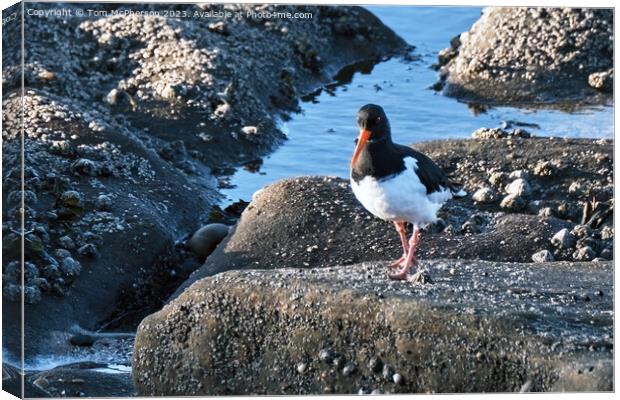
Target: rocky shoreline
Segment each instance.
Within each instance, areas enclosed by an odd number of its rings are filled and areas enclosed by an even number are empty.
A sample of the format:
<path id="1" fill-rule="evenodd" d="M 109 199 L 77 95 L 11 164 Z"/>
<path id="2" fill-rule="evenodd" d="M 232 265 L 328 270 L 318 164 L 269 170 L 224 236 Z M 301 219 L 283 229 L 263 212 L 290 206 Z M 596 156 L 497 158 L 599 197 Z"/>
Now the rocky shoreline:
<path id="1" fill-rule="evenodd" d="M 217 170 L 255 160 L 273 150 L 284 138 L 274 122 L 298 109 L 298 96 L 328 82 L 341 67 L 363 60 L 376 60 L 410 51 L 408 45 L 363 8 L 207 5 L 135 5 L 149 11 L 227 11 L 236 17 L 224 19 L 183 19 L 148 16 L 72 18 L 27 18 L 25 70 L 26 92 L 23 100 L 16 94 L 20 84 L 18 25 L 8 25 L 4 30 L 3 112 L 4 210 L 3 238 L 4 266 L 4 343 L 8 350 L 19 355 L 19 234 L 20 118 L 23 105 L 25 117 L 26 289 L 26 359 L 44 352 L 62 352 L 69 344 L 73 324 L 88 330 L 134 329 L 142 317 L 161 308 L 162 300 L 200 264 L 191 251 L 178 247 L 178 241 L 209 221 L 210 211 L 219 199 Z M 244 18 L 247 12 L 272 12 L 276 9 L 281 12 L 305 12 L 313 17 L 295 24 L 285 19 Z M 94 9 L 116 9 L 117 5 L 93 5 Z M 366 43 L 351 49 L 351 40 Z"/>
<path id="2" fill-rule="evenodd" d="M 197 21 L 149 16 L 111 17 L 63 21 L 33 20 L 26 33 L 32 46 L 26 57 L 26 191 L 19 191 L 19 80 L 14 65 L 3 65 L 3 257 L 3 340 L 8 351 L 19 352 L 19 200 L 23 194 L 26 206 L 26 359 L 42 354 L 100 354 L 103 358 L 27 372 L 26 395 L 59 396 L 468 392 L 487 391 L 608 391 L 613 389 L 613 140 L 541 138 L 518 127 L 480 128 L 468 140 L 444 140 L 414 144 L 467 189 L 469 196 L 447 203 L 438 222 L 425 228 L 418 254 L 426 273 L 418 284 L 389 282 L 384 275 L 385 263 L 399 254 L 400 245 L 391 225 L 370 216 L 353 197 L 347 181 L 332 176 L 289 178 L 264 187 L 250 201 L 219 209 L 221 172 L 255 163 L 285 141 L 275 122 L 299 109 L 299 97 L 330 82 L 342 67 L 400 56 L 409 59 L 411 47 L 369 12 L 359 7 L 174 5 L 141 5 L 145 10 L 257 12 L 282 11 L 313 13 L 304 23 L 246 18 Z M 570 76 L 570 90 L 532 85 L 530 91 L 507 86 L 496 92 L 517 95 L 489 97 L 485 88 L 499 84 L 491 62 L 508 63 L 530 44 L 483 63 L 489 67 L 466 75 L 459 66 L 486 48 L 480 32 L 505 17 L 496 45 L 507 46 L 503 29 L 533 17 L 536 26 L 557 14 L 555 10 L 537 14 L 519 9 L 489 9 L 472 29 L 440 54 L 440 83 L 434 87 L 461 99 L 490 104 L 540 105 L 611 101 L 605 91 L 613 77 L 606 60 L 608 17 L 605 11 L 567 11 L 565 34 L 578 47 L 570 57 L 544 59 L 554 65 L 540 65 L 555 78 Z M 15 57 L 14 25 L 4 29 L 4 52 Z M 134 371 L 111 375 L 104 371 L 110 362 L 119 360 Z M 3 370 L 3 385 L 14 387 L 17 377 L 11 369 Z M 548 79 L 534 70 L 524 86 Z M 134 332 L 139 323 L 137 336 L 117 337 L 109 332 Z M 581 60 L 586 64 L 578 73 L 566 75 Z M 582 51 L 594 39 L 597 54 Z M 555 33 L 541 27 L 539 39 Z M 589 30 L 572 29 L 583 20 Z"/>

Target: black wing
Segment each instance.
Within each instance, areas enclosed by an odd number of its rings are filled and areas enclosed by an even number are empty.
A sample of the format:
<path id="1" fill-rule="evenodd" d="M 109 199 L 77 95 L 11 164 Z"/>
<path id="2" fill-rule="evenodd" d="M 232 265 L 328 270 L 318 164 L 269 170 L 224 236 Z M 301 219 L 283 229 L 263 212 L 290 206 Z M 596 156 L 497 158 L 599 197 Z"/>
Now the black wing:
<path id="1" fill-rule="evenodd" d="M 417 161 L 417 170 L 416 172 L 422 183 L 426 188 L 428 194 L 447 188 L 452 192 L 456 194 L 461 190 L 460 186 L 450 181 L 450 180 L 440 167 L 435 164 L 434 161 L 424 154 L 407 146 L 400 145 L 396 145 L 398 150 L 402 156 L 409 156 L 415 158 Z"/>

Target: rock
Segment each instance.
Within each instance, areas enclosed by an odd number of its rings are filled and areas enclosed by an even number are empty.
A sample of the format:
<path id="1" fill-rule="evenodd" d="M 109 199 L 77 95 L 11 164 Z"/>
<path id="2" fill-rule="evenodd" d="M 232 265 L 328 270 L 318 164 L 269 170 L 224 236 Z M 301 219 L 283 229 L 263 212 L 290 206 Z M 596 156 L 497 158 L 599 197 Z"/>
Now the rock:
<path id="1" fill-rule="evenodd" d="M 516 194 L 509 194 L 503 198 L 500 204 L 500 207 L 508 211 L 515 212 L 523 210 L 525 208 L 526 204 L 522 197 Z"/>
<path id="2" fill-rule="evenodd" d="M 573 237 L 570 233 L 568 229 L 564 228 L 557 232 L 551 239 L 551 244 L 558 248 L 562 249 L 566 249 L 570 248 L 574 245 L 575 241 Z"/>
<path id="3" fill-rule="evenodd" d="M 491 188 L 485 187 L 479 189 L 472 195 L 472 199 L 477 202 L 485 204 L 494 202 L 496 198 L 494 191 Z"/>
<path id="4" fill-rule="evenodd" d="M 75 207 L 79 207 L 81 203 L 82 199 L 80 194 L 76 191 L 67 191 L 62 194 L 60 199 L 66 206 Z"/>
<path id="5" fill-rule="evenodd" d="M 66 276 L 70 278 L 75 278 L 80 274 L 81 270 L 81 264 L 72 258 L 68 257 L 63 259 L 60 267 L 60 271 Z"/>
<path id="6" fill-rule="evenodd" d="M 497 188 L 502 187 L 507 180 L 508 179 L 508 175 L 504 172 L 497 171 L 492 173 L 491 173 L 489 177 L 489 183 L 495 187 Z"/>
<path id="7" fill-rule="evenodd" d="M 593 260 L 596 256 L 596 254 L 592 248 L 588 246 L 583 246 L 585 247 L 578 248 L 573 254 L 573 258 L 577 261 L 589 261 Z"/>
<path id="8" fill-rule="evenodd" d="M 522 178 L 519 178 L 510 183 L 505 189 L 506 193 L 510 195 L 514 195 L 522 197 L 528 197 L 531 193 L 531 189 L 529 184 L 527 180 Z"/>
<path id="9" fill-rule="evenodd" d="M 510 136 L 514 137 L 523 138 L 529 138 L 533 136 L 529 133 L 529 132 L 524 129 L 520 128 L 515 128 L 510 134 Z"/>
<path id="10" fill-rule="evenodd" d="M 99 252 L 96 245 L 95 245 L 91 243 L 88 243 L 78 248 L 77 252 L 81 255 L 90 258 L 95 258 L 99 256 Z"/>
<path id="11" fill-rule="evenodd" d="M 532 261 L 536 263 L 540 263 L 549 262 L 555 261 L 555 258 L 554 258 L 552 253 L 549 251 L 545 249 L 533 254 L 532 257 Z"/>
<path id="12" fill-rule="evenodd" d="M 195 232 L 190 239 L 187 244 L 190 249 L 203 260 L 207 257 L 228 234 L 229 230 L 229 226 L 218 223 L 213 223 L 204 226 Z"/>
<path id="13" fill-rule="evenodd" d="M 601 72 L 596 72 L 589 75 L 588 80 L 588 84 L 592 87 L 596 89 L 601 91 L 611 93 L 613 90 L 613 86 L 614 74 L 613 67 L 607 71 Z"/>
<path id="14" fill-rule="evenodd" d="M 421 262 L 420 268 L 431 270 L 438 280 L 432 286 L 413 286 L 394 283 L 385 278 L 385 262 L 318 269 L 297 269 L 229 271 L 199 281 L 160 311 L 143 320 L 137 331 L 132 367 L 138 395 L 214 396 L 223 394 L 238 395 L 249 393 L 274 395 L 311 394 L 329 385 L 332 393 L 353 394 L 365 387 L 391 390 L 397 374 L 407 378 L 399 382 L 399 392 L 517 392 L 523 387 L 523 376 L 532 377 L 531 391 L 551 390 L 559 374 L 577 389 L 588 387 L 596 391 L 613 389 L 612 369 L 593 369 L 590 375 L 572 377 L 563 372 L 601 363 L 613 363 L 613 296 L 592 297 L 589 302 L 573 301 L 571 295 L 576 289 L 581 293 L 613 290 L 613 263 L 513 263 L 432 260 Z M 381 354 L 384 374 L 378 374 L 364 367 L 352 375 L 331 375 L 328 363 L 315 364 L 301 375 L 292 365 L 298 365 L 300 357 L 319 353 L 328 344 L 352 365 L 365 366 L 371 357 Z M 230 366 L 240 355 L 250 353 L 256 362 L 239 364 L 231 376 Z M 457 266 L 460 274 L 450 275 L 447 270 Z M 288 299 L 299 293 L 303 294 L 292 304 Z M 563 346 L 550 350 L 553 342 L 560 342 Z M 562 307 L 562 313 L 544 311 Z M 597 346 L 595 352 L 588 350 L 591 345 Z M 476 289 L 482 281 L 485 290 Z M 333 379 L 325 384 L 325 375 Z M 399 365 L 396 372 L 390 365 Z"/>
<path id="15" fill-rule="evenodd" d="M 540 161 L 538 162 L 537 162 L 533 170 L 534 175 L 541 177 L 551 177 L 555 175 L 557 171 L 557 167 L 555 165 L 548 161 Z"/>
<path id="16" fill-rule="evenodd" d="M 397 385 L 400 385 L 404 383 L 404 379 L 401 374 L 395 373 L 392 378 L 393 382 Z"/>
<path id="17" fill-rule="evenodd" d="M 499 139 L 507 137 L 508 135 L 506 132 L 499 128 L 480 128 L 472 133 L 472 138 L 477 139 Z"/>
<path id="18" fill-rule="evenodd" d="M 458 54 L 443 67 L 445 86 L 442 93 L 470 102 L 498 104 L 545 104 L 567 102 L 606 101 L 590 87 L 602 87 L 613 79 L 605 74 L 613 75 L 613 13 L 609 9 L 566 8 L 486 7 L 479 20 L 474 23 L 470 30 L 460 35 Z"/>
<path id="19" fill-rule="evenodd" d="M 601 229 L 601 239 L 604 240 L 613 240 L 614 236 L 614 228 L 609 226 L 606 226 Z"/>
<path id="20" fill-rule="evenodd" d="M 107 195 L 99 195 L 95 201 L 95 205 L 98 210 L 105 211 L 109 211 L 111 210 L 113 205 L 113 201 L 111 197 Z"/>
<path id="21" fill-rule="evenodd" d="M 8 304 L 3 310 L 6 322 L 5 348 L 13 355 L 63 354 L 56 336 L 73 325 L 95 327 L 114 321 L 113 325 L 132 327 L 150 310 L 157 307 L 190 273 L 181 269 L 186 252 L 174 242 L 197 229 L 219 199 L 213 172 L 225 165 L 237 165 L 266 156 L 286 138 L 276 122 L 287 114 L 302 93 L 310 93 L 342 67 L 365 60 L 408 53 L 408 45 L 365 8 L 301 7 L 316 16 L 302 24 L 257 19 L 223 20 L 231 34 L 226 37 L 218 18 L 203 22 L 164 16 L 165 5 L 137 5 L 128 16 L 114 15 L 115 5 L 101 5 L 98 18 L 41 18 L 27 28 L 30 40 L 22 62 L 19 32 L 5 26 L 13 39 L 5 41 L 3 87 L 3 172 L 3 205 L 11 192 L 18 191 L 21 172 L 17 166 L 24 148 L 26 189 L 35 193 L 39 201 L 28 205 L 26 219 L 49 229 L 49 242 L 40 237 L 40 251 L 30 253 L 43 259 L 39 264 L 53 290 L 43 292 L 43 300 L 27 310 L 29 322 L 21 333 L 19 304 Z M 60 272 L 62 260 L 54 259 L 59 237 L 70 236 L 82 249 L 81 233 L 91 229 L 102 238 L 96 245 L 102 257 L 86 258 L 74 252 L 87 270 L 71 281 Z M 299 12 L 300 6 L 233 6 L 234 12 L 221 5 L 192 5 L 179 5 L 175 10 L 193 13 Z M 178 140 L 183 142 L 189 157 L 179 167 L 156 151 Z M 281 94 L 281 70 L 293 70 L 288 107 L 273 105 L 272 97 Z M 219 132 L 238 131 L 248 125 L 259 127 L 260 142 L 237 141 Z M 18 209 L 3 207 L 4 231 L 20 229 Z M 335 31 L 338 26 L 354 35 L 363 35 L 365 45 L 354 48 Z M 96 199 L 103 193 L 114 200 L 113 209 L 99 210 Z M 13 241 L 8 234 L 3 236 L 6 263 L 19 258 L 4 244 Z M 37 76 L 53 65 L 54 80 L 44 82 Z M 213 115 L 221 103 L 229 105 L 224 119 Z M 21 77 L 23 72 L 29 90 L 22 94 Z M 74 14 L 79 7 L 69 3 L 65 11 Z M 302 54 L 298 52 L 300 40 L 307 43 Z M 308 61 L 319 70 L 307 69 Z M 26 348 L 20 348 L 23 332 Z M 68 44 L 60 52 L 59 43 Z"/>

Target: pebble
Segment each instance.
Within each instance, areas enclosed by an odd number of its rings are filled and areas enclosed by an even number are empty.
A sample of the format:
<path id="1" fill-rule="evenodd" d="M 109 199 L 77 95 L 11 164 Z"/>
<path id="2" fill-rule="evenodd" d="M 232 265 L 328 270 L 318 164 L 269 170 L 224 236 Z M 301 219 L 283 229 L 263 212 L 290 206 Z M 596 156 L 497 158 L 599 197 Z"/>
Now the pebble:
<path id="1" fill-rule="evenodd" d="M 70 190 L 65 192 L 61 195 L 61 200 L 64 205 L 72 207 L 78 207 L 82 201 L 81 196 L 77 191 Z"/>
<path id="2" fill-rule="evenodd" d="M 97 168 L 95 163 L 87 158 L 82 158 L 75 161 L 71 166 L 71 170 L 85 176 L 95 176 Z"/>
<path id="3" fill-rule="evenodd" d="M 545 249 L 535 253 L 531 256 L 532 261 L 538 263 L 551 262 L 555 260 L 553 254 L 549 251 Z"/>
<path id="4" fill-rule="evenodd" d="M 556 168 L 554 164 L 553 164 L 549 161 L 538 161 L 533 170 L 534 175 L 542 177 L 550 177 L 556 174 Z"/>
<path id="5" fill-rule="evenodd" d="M 219 223 L 212 223 L 204 226 L 197 230 L 192 236 L 187 243 L 187 247 L 202 259 L 204 259 L 212 253 L 220 242 L 228 235 L 229 230 L 229 226 Z"/>
<path id="6" fill-rule="evenodd" d="M 551 239 L 551 244 L 558 248 L 563 249 L 571 248 L 575 243 L 574 239 L 566 227 L 556 233 Z"/>
<path id="7" fill-rule="evenodd" d="M 318 355 L 320 361 L 327 363 L 329 363 L 333 361 L 334 357 L 334 353 L 331 349 L 327 348 L 321 350 Z"/>
<path id="8" fill-rule="evenodd" d="M 297 364 L 297 369 L 298 373 L 303 374 L 307 369 L 307 364 L 302 362 L 302 363 Z"/>
<path id="9" fill-rule="evenodd" d="M 98 252 L 97 248 L 94 244 L 90 243 L 88 243 L 78 248 L 78 252 L 79 254 L 90 258 L 94 258 L 98 256 Z"/>
<path id="10" fill-rule="evenodd" d="M 382 374 L 385 380 L 390 381 L 392 381 L 394 373 L 394 371 L 392 367 L 390 365 L 386 364 L 383 366 L 382 373 Z"/>
<path id="11" fill-rule="evenodd" d="M 383 363 L 381 359 L 378 357 L 374 356 L 369 360 L 368 367 L 373 372 L 377 373 L 381 372 L 383 367 Z"/>
<path id="12" fill-rule="evenodd" d="M 580 248 L 573 253 L 573 258 L 577 261 L 590 261 L 594 259 L 596 255 L 596 254 L 592 248 L 588 246 L 585 246 Z"/>
<path id="13" fill-rule="evenodd" d="M 609 226 L 604 226 L 601 230 L 600 234 L 602 240 L 613 240 L 614 236 L 614 228 Z"/>
<path id="14" fill-rule="evenodd" d="M 492 203 L 496 198 L 495 193 L 492 189 L 487 187 L 484 187 L 479 189 L 472 195 L 472 199 L 477 202 L 480 203 Z"/>
<path id="15" fill-rule="evenodd" d="M 489 179 L 489 183 L 495 187 L 499 188 L 500 187 L 504 185 L 508 178 L 507 174 L 503 172 L 494 172 L 490 174 Z"/>
<path id="16" fill-rule="evenodd" d="M 68 258 L 63 259 L 61 263 L 60 268 L 63 274 L 70 277 L 76 277 L 81 271 L 81 264 L 75 260 L 71 257 L 66 257 Z"/>
<path id="17" fill-rule="evenodd" d="M 349 376 L 356 372 L 356 367 L 353 363 L 349 363 L 344 367 L 342 372 L 344 376 Z"/>
<path id="18" fill-rule="evenodd" d="M 404 381 L 404 379 L 402 375 L 398 373 L 395 373 L 392 377 L 393 382 L 398 385 L 402 384 Z"/>
<path id="19" fill-rule="evenodd" d="M 472 138 L 477 139 L 499 139 L 504 138 L 508 136 L 507 132 L 499 128 L 480 128 L 472 133 Z"/>
<path id="20" fill-rule="evenodd" d="M 509 211 L 519 211 L 525 208 L 526 204 L 522 197 L 514 194 L 510 194 L 503 198 L 500 204 L 500 207 Z"/>
<path id="21" fill-rule="evenodd" d="M 529 196 L 531 193 L 531 188 L 527 180 L 523 178 L 519 178 L 508 184 L 506 188 L 506 193 L 515 195 L 520 196 Z"/>
<path id="22" fill-rule="evenodd" d="M 112 206 L 113 202 L 111 197 L 107 195 L 99 195 L 95 201 L 95 205 L 98 210 L 104 211 L 108 211 L 112 209 Z"/>

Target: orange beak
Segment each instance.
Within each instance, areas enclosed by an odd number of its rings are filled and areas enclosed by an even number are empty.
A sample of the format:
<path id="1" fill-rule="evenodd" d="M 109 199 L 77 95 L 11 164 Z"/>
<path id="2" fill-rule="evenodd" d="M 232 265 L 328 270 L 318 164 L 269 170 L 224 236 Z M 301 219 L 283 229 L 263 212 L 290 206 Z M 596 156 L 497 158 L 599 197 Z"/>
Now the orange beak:
<path id="1" fill-rule="evenodd" d="M 370 137 L 371 135 L 371 131 L 363 129 L 360 132 L 357 143 L 351 162 L 351 168 L 353 168 L 356 163 L 363 148 L 366 143 Z"/>

